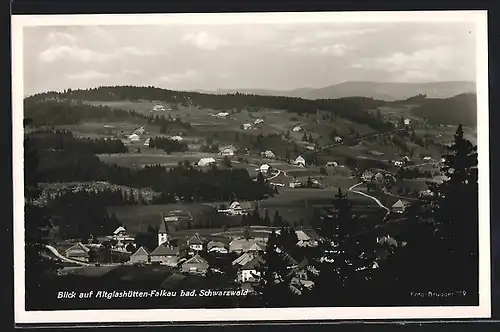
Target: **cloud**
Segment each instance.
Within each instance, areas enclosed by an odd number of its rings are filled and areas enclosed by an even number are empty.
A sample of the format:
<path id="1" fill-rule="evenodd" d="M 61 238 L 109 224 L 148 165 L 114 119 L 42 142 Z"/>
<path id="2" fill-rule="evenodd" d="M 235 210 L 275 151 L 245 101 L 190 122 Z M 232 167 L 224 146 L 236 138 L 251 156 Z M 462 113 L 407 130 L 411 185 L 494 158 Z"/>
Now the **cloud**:
<path id="1" fill-rule="evenodd" d="M 52 31 L 47 35 L 46 40 L 51 44 L 74 44 L 77 42 L 77 38 L 74 36 L 70 34 L 62 32 Z"/>
<path id="2" fill-rule="evenodd" d="M 99 52 L 77 46 L 61 45 L 53 45 L 40 53 L 39 58 L 40 62 L 50 63 L 66 59 L 79 62 L 104 62 L 118 59 L 127 56 L 149 56 L 159 54 L 153 50 L 142 50 L 131 46 L 125 47 L 109 53 Z"/>
<path id="3" fill-rule="evenodd" d="M 320 47 L 316 47 L 311 49 L 311 52 L 323 55 L 330 55 L 339 57 L 345 55 L 345 54 L 347 50 L 347 46 L 344 44 L 336 44 L 332 45 L 328 45 Z"/>
<path id="4" fill-rule="evenodd" d="M 187 70 L 187 71 L 180 73 L 175 73 L 164 75 L 159 77 L 158 80 L 164 83 L 172 84 L 175 83 L 179 83 L 183 81 L 190 80 L 199 77 L 199 73 L 193 70 Z"/>
<path id="5" fill-rule="evenodd" d="M 376 69 L 384 70 L 390 72 L 396 72 L 405 70 L 410 71 L 431 70 L 445 67 L 449 65 L 452 54 L 452 50 L 450 48 L 443 46 L 433 48 L 418 50 L 411 53 L 395 52 L 391 54 L 374 58 L 366 58 L 350 65 L 351 68 Z"/>
<path id="6" fill-rule="evenodd" d="M 371 33 L 380 31 L 380 29 L 370 28 L 372 29 L 363 29 L 341 30 L 322 30 L 316 33 L 311 36 L 313 39 L 322 39 L 337 38 L 354 36 L 358 36 L 365 35 Z"/>
<path id="7" fill-rule="evenodd" d="M 67 78 L 73 80 L 88 80 L 103 79 L 111 77 L 111 75 L 109 74 L 90 70 L 88 71 L 82 72 L 80 73 L 67 75 Z"/>
<path id="8" fill-rule="evenodd" d="M 182 40 L 185 42 L 204 50 L 216 50 L 222 46 L 226 45 L 226 42 L 214 35 L 209 34 L 205 31 L 201 32 L 195 33 L 189 33 L 184 36 Z"/>

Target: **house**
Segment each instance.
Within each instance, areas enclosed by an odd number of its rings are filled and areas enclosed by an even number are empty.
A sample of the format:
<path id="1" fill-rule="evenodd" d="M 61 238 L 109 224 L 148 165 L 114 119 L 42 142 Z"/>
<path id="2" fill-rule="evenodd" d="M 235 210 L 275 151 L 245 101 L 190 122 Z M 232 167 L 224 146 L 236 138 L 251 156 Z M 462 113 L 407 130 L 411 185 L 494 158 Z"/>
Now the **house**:
<path id="1" fill-rule="evenodd" d="M 408 118 L 404 119 L 403 123 L 404 121 L 404 125 L 410 125 L 410 119 L 406 119 Z"/>
<path id="2" fill-rule="evenodd" d="M 272 151 L 268 150 L 264 152 L 263 151 L 262 156 L 266 158 L 271 159 L 275 158 L 276 156 Z"/>
<path id="3" fill-rule="evenodd" d="M 441 163 L 445 163 L 446 161 L 446 159 L 445 158 L 441 158 L 440 161 Z"/>
<path id="4" fill-rule="evenodd" d="M 235 239 L 230 242 L 229 247 L 229 252 L 239 253 L 254 252 L 264 251 L 265 249 L 265 244 L 255 240 L 255 239 L 250 240 L 244 239 Z"/>
<path id="5" fill-rule="evenodd" d="M 337 167 L 338 165 L 338 163 L 334 161 L 331 161 L 326 163 L 326 167 Z"/>
<path id="6" fill-rule="evenodd" d="M 302 128 L 300 126 L 296 126 L 291 130 L 294 132 L 298 132 L 302 131 Z"/>
<path id="7" fill-rule="evenodd" d="M 405 211 L 409 204 L 408 202 L 402 200 L 398 200 L 392 207 L 393 212 L 401 214 L 402 213 Z"/>
<path id="8" fill-rule="evenodd" d="M 246 123 L 242 125 L 242 129 L 245 130 L 250 130 L 252 128 L 252 124 Z"/>
<path id="9" fill-rule="evenodd" d="M 145 133 L 145 129 L 144 126 L 139 127 L 141 128 L 136 129 L 133 133 L 133 134 L 142 135 Z"/>
<path id="10" fill-rule="evenodd" d="M 229 209 L 236 212 L 245 212 L 253 209 L 252 204 L 251 202 L 247 201 L 240 202 L 234 201 L 230 204 L 230 205 Z"/>
<path id="11" fill-rule="evenodd" d="M 126 230 L 123 226 L 119 226 L 113 233 L 114 236 L 125 235 L 126 235 Z"/>
<path id="12" fill-rule="evenodd" d="M 305 160 L 302 156 L 298 156 L 294 161 L 294 164 L 298 166 L 303 167 L 306 165 L 306 161 Z"/>
<path id="13" fill-rule="evenodd" d="M 364 182 L 371 181 L 374 175 L 371 171 L 367 170 L 364 172 L 363 173 L 361 177 L 361 180 Z"/>
<path id="14" fill-rule="evenodd" d="M 70 259 L 86 262 L 90 261 L 89 260 L 89 253 L 90 249 L 80 242 L 65 250 L 65 256 Z"/>
<path id="15" fill-rule="evenodd" d="M 436 194 L 430 190 L 428 189 L 426 190 L 421 191 L 418 193 L 418 197 L 423 198 L 427 198 L 432 197 Z"/>
<path id="16" fill-rule="evenodd" d="M 207 245 L 207 251 L 210 253 L 215 253 L 224 254 L 228 253 L 228 251 L 224 244 L 222 242 L 216 241 L 210 241 Z"/>
<path id="17" fill-rule="evenodd" d="M 433 159 L 431 157 L 427 156 L 425 157 L 423 157 L 423 161 L 430 161 Z"/>
<path id="18" fill-rule="evenodd" d="M 255 252 L 247 252 L 242 254 L 234 260 L 232 261 L 232 265 L 237 267 L 239 268 L 243 266 L 254 258 L 256 254 Z"/>
<path id="19" fill-rule="evenodd" d="M 401 161 L 394 161 L 394 166 L 398 167 L 402 167 L 404 163 Z"/>
<path id="20" fill-rule="evenodd" d="M 179 253 L 179 249 L 175 247 L 171 246 L 167 243 L 164 243 L 160 245 L 149 255 L 151 263 L 155 263 L 163 265 L 174 266 L 178 265 Z"/>
<path id="21" fill-rule="evenodd" d="M 302 183 L 299 181 L 296 180 L 289 182 L 289 187 L 292 188 L 298 188 L 302 187 Z"/>
<path id="22" fill-rule="evenodd" d="M 155 105 L 152 110 L 153 111 L 165 111 L 165 107 L 162 105 Z"/>
<path id="23" fill-rule="evenodd" d="M 170 137 L 170 140 L 179 141 L 177 142 L 183 141 L 183 138 L 182 137 L 177 135 L 178 136 L 174 136 Z"/>
<path id="24" fill-rule="evenodd" d="M 255 125 L 263 124 L 264 122 L 264 120 L 262 119 L 256 119 L 254 122 Z"/>
<path id="25" fill-rule="evenodd" d="M 208 271 L 209 266 L 208 262 L 199 255 L 197 253 L 196 255 L 184 262 L 181 267 L 182 272 L 192 273 L 199 274 L 204 274 Z"/>
<path id="26" fill-rule="evenodd" d="M 216 117 L 223 118 L 227 117 L 228 115 L 229 117 L 229 113 L 227 112 L 218 112 L 220 113 L 216 114 Z"/>
<path id="27" fill-rule="evenodd" d="M 260 172 L 266 173 L 271 169 L 270 165 L 266 164 L 262 164 L 259 169 Z"/>
<path id="28" fill-rule="evenodd" d="M 235 150 L 231 148 L 227 148 L 223 149 L 220 153 L 221 155 L 226 156 L 233 156 L 235 154 Z"/>
<path id="29" fill-rule="evenodd" d="M 190 251 L 197 252 L 203 250 L 204 240 L 200 237 L 198 233 L 196 233 L 189 239 L 188 239 L 187 243 L 189 247 Z"/>
<path id="30" fill-rule="evenodd" d="M 137 263 L 150 263 L 149 254 L 148 252 L 142 245 L 137 251 L 130 256 L 130 262 L 134 264 Z"/>
<path id="31" fill-rule="evenodd" d="M 378 173 L 373 176 L 373 180 L 376 182 L 380 182 L 379 183 L 384 181 L 384 177 L 380 172 Z"/>
<path id="32" fill-rule="evenodd" d="M 200 167 L 204 167 L 209 166 L 215 164 L 216 164 L 216 162 L 214 158 L 209 157 L 207 158 L 202 158 L 198 161 L 197 165 Z"/>
<path id="33" fill-rule="evenodd" d="M 341 143 L 343 141 L 342 137 L 338 136 L 335 136 L 334 138 L 334 142 L 337 143 Z"/>
<path id="34" fill-rule="evenodd" d="M 147 138 L 144 143 L 144 146 L 148 146 L 149 147 L 151 139 L 152 138 Z"/>
<path id="35" fill-rule="evenodd" d="M 128 139 L 133 142 L 136 142 L 140 140 L 140 138 L 137 134 L 133 134 L 129 136 Z"/>
<path id="36" fill-rule="evenodd" d="M 259 256 L 255 256 L 255 257 L 240 268 L 240 269 L 237 276 L 239 282 L 257 282 L 260 278 L 261 274 L 259 270 L 261 266 L 265 263 L 263 259 Z"/>
<path id="37" fill-rule="evenodd" d="M 408 156 L 405 156 L 402 158 L 403 162 L 408 162 L 412 159 Z"/>

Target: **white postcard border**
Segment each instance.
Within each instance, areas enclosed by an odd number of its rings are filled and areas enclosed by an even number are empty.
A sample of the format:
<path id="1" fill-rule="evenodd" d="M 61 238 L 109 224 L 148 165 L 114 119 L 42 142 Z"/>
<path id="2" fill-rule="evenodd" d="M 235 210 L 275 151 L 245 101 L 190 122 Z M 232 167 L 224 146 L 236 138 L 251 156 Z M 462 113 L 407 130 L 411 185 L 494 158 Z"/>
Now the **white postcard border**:
<path id="1" fill-rule="evenodd" d="M 487 11 L 423 11 L 419 12 L 341 12 L 285 13 L 177 14 L 82 15 L 13 15 L 12 23 L 13 133 L 13 170 L 14 234 L 15 320 L 16 324 L 43 323 L 177 322 L 269 321 L 330 320 L 390 319 L 430 319 L 489 318 L 491 314 L 490 243 L 489 156 L 488 80 Z M 24 240 L 23 116 L 23 28 L 28 26 L 85 25 L 146 25 L 169 24 L 234 24 L 257 23 L 298 23 L 302 24 L 333 21 L 340 23 L 427 22 L 475 22 L 477 26 L 477 43 L 476 56 L 477 60 L 478 134 L 479 202 L 480 283 L 479 307 L 364 307 L 346 308 L 220 309 L 170 309 L 138 310 L 89 310 L 25 311 Z"/>

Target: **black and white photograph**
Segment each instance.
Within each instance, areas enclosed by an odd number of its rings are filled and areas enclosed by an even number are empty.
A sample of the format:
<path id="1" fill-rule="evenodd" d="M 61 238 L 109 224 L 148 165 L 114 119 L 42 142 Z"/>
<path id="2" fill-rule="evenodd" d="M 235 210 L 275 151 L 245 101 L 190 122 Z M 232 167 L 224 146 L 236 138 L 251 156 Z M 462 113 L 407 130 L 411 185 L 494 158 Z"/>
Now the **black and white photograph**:
<path id="1" fill-rule="evenodd" d="M 461 318 L 489 318 L 491 309 L 487 21 L 484 11 L 438 11 L 430 12 L 353 12 L 12 16 L 15 319 L 17 323 L 190 322 Z"/>

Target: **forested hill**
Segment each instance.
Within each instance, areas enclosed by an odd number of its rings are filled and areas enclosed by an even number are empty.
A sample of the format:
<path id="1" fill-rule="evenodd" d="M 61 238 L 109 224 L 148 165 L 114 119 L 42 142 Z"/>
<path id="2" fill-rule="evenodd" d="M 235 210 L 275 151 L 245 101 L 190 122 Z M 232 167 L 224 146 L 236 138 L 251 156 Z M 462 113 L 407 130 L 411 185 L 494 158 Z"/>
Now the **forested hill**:
<path id="1" fill-rule="evenodd" d="M 151 87 L 115 86 L 113 87 L 103 87 L 81 90 L 68 90 L 62 93 L 51 92 L 30 96 L 25 99 L 25 105 L 32 105 L 48 99 L 102 101 L 142 100 L 159 101 L 169 103 L 178 103 L 185 106 L 191 105 L 197 107 L 218 110 L 235 110 L 263 108 L 285 110 L 296 113 L 315 113 L 319 110 L 331 112 L 350 121 L 365 124 L 376 130 L 388 130 L 391 125 L 370 115 L 367 111 L 386 104 L 385 101 L 362 97 L 351 97 L 335 99 L 309 100 L 300 98 L 271 96 L 248 95 L 239 93 L 223 95 L 206 94 L 195 92 L 175 91 Z"/>
<path id="2" fill-rule="evenodd" d="M 443 99 L 425 99 L 419 106 L 412 109 L 412 113 L 416 116 L 427 119 L 429 123 L 436 124 L 443 124 L 456 125 L 461 124 L 471 126 L 475 126 L 477 123 L 477 98 L 476 94 L 461 94 L 451 98 Z"/>

